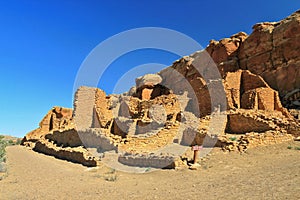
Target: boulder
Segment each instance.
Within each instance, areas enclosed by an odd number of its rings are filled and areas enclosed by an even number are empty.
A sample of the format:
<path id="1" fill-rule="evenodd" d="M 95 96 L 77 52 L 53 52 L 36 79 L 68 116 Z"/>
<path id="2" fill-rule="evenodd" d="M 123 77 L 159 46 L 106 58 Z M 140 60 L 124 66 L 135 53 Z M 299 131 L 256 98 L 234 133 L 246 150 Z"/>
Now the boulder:
<path id="1" fill-rule="evenodd" d="M 153 86 L 161 83 L 162 82 L 162 78 L 157 74 L 146 74 L 146 75 L 136 78 L 136 86 L 137 88 L 145 86 Z"/>

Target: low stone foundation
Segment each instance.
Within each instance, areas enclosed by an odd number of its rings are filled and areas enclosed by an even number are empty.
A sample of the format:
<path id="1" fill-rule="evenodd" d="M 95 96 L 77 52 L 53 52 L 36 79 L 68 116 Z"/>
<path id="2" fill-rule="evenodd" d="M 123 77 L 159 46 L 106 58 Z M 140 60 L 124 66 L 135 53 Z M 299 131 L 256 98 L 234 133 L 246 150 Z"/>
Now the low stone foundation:
<path id="1" fill-rule="evenodd" d="M 85 148 L 81 147 L 72 148 L 68 147 L 65 148 L 54 145 L 49 142 L 47 143 L 39 141 L 35 143 L 33 150 L 44 154 L 53 156 L 60 159 L 70 161 L 75 163 L 79 163 L 85 166 L 92 167 L 97 166 L 97 162 L 95 158 L 91 155 L 89 153 Z"/>
<path id="2" fill-rule="evenodd" d="M 146 155 L 140 154 L 124 154 L 126 155 L 119 156 L 118 161 L 123 164 L 130 166 L 143 167 L 147 167 L 165 169 L 171 169 L 175 168 L 175 162 L 176 158 L 172 156 L 164 155 L 158 155 L 150 154 Z"/>

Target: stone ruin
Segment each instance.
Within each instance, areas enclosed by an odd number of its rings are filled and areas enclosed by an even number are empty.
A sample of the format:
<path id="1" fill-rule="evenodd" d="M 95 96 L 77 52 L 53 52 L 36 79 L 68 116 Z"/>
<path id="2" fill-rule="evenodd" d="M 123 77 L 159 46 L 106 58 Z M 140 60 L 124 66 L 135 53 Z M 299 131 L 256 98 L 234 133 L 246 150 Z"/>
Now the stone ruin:
<path id="1" fill-rule="evenodd" d="M 300 38 L 300 12 L 298 11 L 285 19 L 275 23 L 262 23 L 255 25 L 253 33 L 249 36 L 244 33 L 239 33 L 220 41 L 211 41 L 205 51 L 200 51 L 175 61 L 173 65 L 156 74 L 148 74 L 136 79 L 136 86 L 132 87 L 129 92 L 119 95 L 106 95 L 104 91 L 97 88 L 81 87 L 75 93 L 74 110 L 60 107 L 55 107 L 49 111 L 40 123 L 39 128 L 27 134 L 21 143 L 36 151 L 88 166 L 96 166 L 99 161 L 107 159 L 112 151 L 117 153 L 117 162 L 123 165 L 132 166 L 158 168 L 172 168 L 186 165 L 184 160 L 193 158 L 186 158 L 190 150 L 189 146 L 197 145 L 220 148 L 226 151 L 239 151 L 243 152 L 252 147 L 273 144 L 288 141 L 300 136 L 299 114 L 300 82 L 300 62 L 299 58 Z M 220 78 L 215 78 L 207 54 L 213 59 L 220 73 Z"/>
<path id="2" fill-rule="evenodd" d="M 93 155 L 88 152 L 84 146 L 76 130 L 73 121 L 73 110 L 68 108 L 57 107 L 53 107 L 45 116 L 40 123 L 38 128 L 28 133 L 23 139 L 21 143 L 22 144 L 31 148 L 35 151 L 54 156 L 57 158 L 71 161 L 76 163 L 80 163 L 87 166 L 95 166 L 97 163 L 94 158 Z"/>

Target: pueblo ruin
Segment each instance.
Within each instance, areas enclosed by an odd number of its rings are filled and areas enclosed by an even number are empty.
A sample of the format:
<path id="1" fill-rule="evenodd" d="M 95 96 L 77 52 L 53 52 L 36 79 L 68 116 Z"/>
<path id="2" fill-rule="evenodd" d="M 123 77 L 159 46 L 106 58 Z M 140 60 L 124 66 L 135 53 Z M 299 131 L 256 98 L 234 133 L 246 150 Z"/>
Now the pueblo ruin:
<path id="1" fill-rule="evenodd" d="M 219 41 L 212 40 L 205 50 L 184 57 L 176 61 L 169 67 L 155 74 L 147 74 L 136 79 L 136 85 L 124 94 L 116 94 L 108 95 L 100 89 L 82 86 L 77 90 L 74 100 L 74 108 L 53 107 L 42 120 L 37 129 L 27 134 L 23 139 L 22 144 L 31 148 L 35 151 L 87 166 L 96 166 L 111 152 L 117 152 L 117 162 L 123 165 L 129 166 L 159 168 L 173 168 L 187 166 L 187 162 L 193 159 L 190 155 L 191 147 L 197 145 L 207 148 L 219 148 L 225 151 L 235 151 L 244 152 L 249 148 L 254 148 L 261 145 L 269 145 L 292 140 L 300 136 L 300 10 L 280 22 L 272 22 L 260 23 L 253 26 L 253 32 L 249 35 L 241 32 Z M 215 77 L 216 72 L 212 70 L 211 59 L 220 76 Z"/>

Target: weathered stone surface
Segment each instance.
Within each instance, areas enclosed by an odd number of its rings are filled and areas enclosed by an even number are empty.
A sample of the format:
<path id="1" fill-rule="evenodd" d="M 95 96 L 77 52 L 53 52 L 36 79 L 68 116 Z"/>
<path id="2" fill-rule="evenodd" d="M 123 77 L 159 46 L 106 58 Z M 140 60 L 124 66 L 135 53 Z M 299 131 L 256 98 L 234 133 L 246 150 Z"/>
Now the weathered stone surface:
<path id="1" fill-rule="evenodd" d="M 146 121 L 142 120 L 138 120 L 136 124 L 136 130 L 135 134 L 139 135 L 140 134 L 144 134 L 149 133 L 153 131 L 156 132 L 160 129 L 164 127 L 166 121 L 163 122 L 165 123 L 159 123 L 156 121 L 152 120 Z"/>
<path id="2" fill-rule="evenodd" d="M 45 116 L 39 124 L 39 128 L 36 129 L 27 134 L 26 135 L 23 139 L 22 143 L 28 141 L 33 141 L 38 140 L 44 137 L 44 135 L 54 130 L 65 130 L 72 129 L 74 126 L 72 118 L 72 109 L 59 107 L 53 107 Z"/>
<path id="3" fill-rule="evenodd" d="M 218 143 L 220 146 L 224 151 L 236 151 L 245 152 L 250 148 L 251 148 L 264 145 L 270 145 L 290 141 L 293 139 L 293 136 L 280 131 L 279 131 L 272 130 L 261 133 L 251 132 L 241 136 L 239 136 L 231 134 L 223 135 L 218 138 Z"/>
<path id="4" fill-rule="evenodd" d="M 274 111 L 272 110 L 277 110 L 276 108 L 281 106 L 280 102 L 276 101 L 275 97 L 276 98 L 278 97 L 278 93 L 273 90 L 270 88 L 256 88 L 258 89 L 249 90 L 245 93 L 243 94 L 241 104 L 242 105 L 241 108 L 248 109 L 256 109 Z"/>
<path id="5" fill-rule="evenodd" d="M 191 55 L 192 56 L 187 56 L 177 61 L 170 67 L 164 70 L 159 73 L 163 78 L 162 84 L 166 86 L 172 90 L 175 94 L 180 95 L 187 91 L 187 97 L 191 100 L 188 104 L 188 111 L 193 112 L 197 116 L 204 116 L 212 113 L 215 109 L 219 107 L 222 111 L 226 110 L 227 104 L 226 97 L 224 89 L 222 83 L 221 76 L 218 76 L 219 72 L 217 68 L 214 64 L 212 60 L 209 56 L 205 51 L 201 51 Z M 214 105 L 211 105 L 212 101 Z"/>
<path id="6" fill-rule="evenodd" d="M 300 120 L 300 110 L 292 109 L 291 108 L 290 112 L 293 117 L 294 115 L 294 118 Z"/>
<path id="7" fill-rule="evenodd" d="M 259 109 L 258 104 L 258 96 L 256 91 L 255 89 L 253 90 L 249 90 L 245 92 L 242 96 L 241 101 L 241 106 L 242 104 L 241 108 L 246 109 L 254 109 L 258 110 Z"/>
<path id="8" fill-rule="evenodd" d="M 113 122 L 112 129 L 112 133 L 116 135 L 118 135 L 122 137 L 126 137 L 126 135 L 134 135 L 135 133 L 135 128 L 136 124 L 133 119 L 131 119 L 123 117 L 115 117 Z M 131 126 L 134 126 L 134 129 L 132 130 Z"/>
<path id="9" fill-rule="evenodd" d="M 82 138 L 82 143 L 83 141 L 85 147 L 88 148 L 95 148 L 99 151 L 101 152 L 114 150 L 117 151 L 117 147 L 115 144 L 117 140 L 119 144 L 121 140 L 121 137 L 116 136 L 115 138 L 111 138 L 109 134 L 98 128 L 87 128 L 89 129 L 81 130 L 81 134 L 85 136 L 83 137 Z"/>
<path id="10" fill-rule="evenodd" d="M 147 167 L 158 168 L 162 169 L 166 168 L 170 169 L 175 168 L 175 164 L 174 164 L 176 157 L 168 155 L 158 155 L 152 154 L 148 155 L 136 154 L 127 154 L 119 156 L 118 161 L 122 163 L 130 166 Z"/>
<path id="11" fill-rule="evenodd" d="M 74 104 L 74 121 L 77 130 L 89 128 L 108 128 L 111 124 L 113 118 L 113 114 L 110 108 L 110 97 L 107 98 L 105 92 L 97 88 L 81 87 L 77 91 L 75 95 Z"/>
<path id="12" fill-rule="evenodd" d="M 300 88 L 298 89 L 296 89 L 286 94 L 283 99 L 283 103 L 289 108 L 299 108 L 300 106 Z"/>
<path id="13" fill-rule="evenodd" d="M 151 97 L 153 90 L 152 88 L 144 88 L 142 91 L 142 95 L 141 99 L 144 100 L 150 100 L 151 98 Z"/>
<path id="14" fill-rule="evenodd" d="M 80 137 L 79 138 L 78 132 L 74 129 L 69 129 L 71 130 L 58 131 L 54 131 L 45 135 L 45 139 L 52 141 L 59 146 L 72 147 L 83 146 L 83 144 Z"/>
<path id="15" fill-rule="evenodd" d="M 184 145 L 188 146 L 196 144 L 202 145 L 203 143 L 203 142 L 205 135 L 202 135 L 201 140 L 195 141 L 195 140 L 199 138 L 198 135 L 199 131 L 197 129 L 189 127 L 187 127 L 183 132 L 180 145 Z"/>
<path id="16" fill-rule="evenodd" d="M 76 92 L 74 100 L 74 121 L 76 125 L 76 129 L 78 130 L 82 130 L 88 128 L 90 128 L 94 126 L 95 116 L 95 104 L 96 88 L 84 87 L 80 87 Z"/>
<path id="17" fill-rule="evenodd" d="M 164 95 L 168 95 L 172 93 L 173 93 L 170 89 L 160 84 L 154 85 L 147 84 L 149 85 L 144 85 L 140 87 L 136 90 L 136 92 L 133 96 L 138 98 L 142 100 L 149 100 L 154 99 L 159 96 Z"/>
<path id="18" fill-rule="evenodd" d="M 272 88 L 278 91 L 280 96 L 282 97 L 288 93 L 300 87 L 300 62 L 299 60 L 300 54 L 299 50 L 300 46 L 300 11 L 296 11 L 294 14 L 279 22 L 271 22 L 259 23 L 253 26 L 253 31 L 249 36 L 243 35 L 243 37 L 234 35 L 230 38 L 223 39 L 218 42 L 214 41 L 210 43 L 206 50 L 211 56 L 216 63 L 223 77 L 228 72 L 233 72 L 239 69 L 246 69 L 253 73 L 261 76 L 268 84 Z M 238 42 L 235 43 L 236 39 L 231 38 L 240 38 Z"/>
<path id="19" fill-rule="evenodd" d="M 267 88 L 269 87 L 267 83 L 263 80 L 263 78 L 257 75 L 253 74 L 250 72 L 246 70 L 242 72 L 242 83 L 243 91 L 246 91 L 258 88 L 265 87 L 263 88 Z"/>
<path id="20" fill-rule="evenodd" d="M 145 86 L 153 86 L 161 83 L 162 82 L 162 78 L 157 74 L 146 74 L 146 75 L 136 78 L 136 86 L 137 88 Z"/>
<path id="21" fill-rule="evenodd" d="M 238 54 L 240 60 L 246 59 L 244 63 L 243 61 L 241 67 L 243 69 L 254 67 L 252 73 L 253 72 L 254 73 L 261 74 L 266 68 L 267 67 L 263 64 L 270 60 L 270 54 L 268 54 L 272 49 L 273 48 L 272 39 L 272 33 L 276 23 L 270 23 L 266 22 L 268 23 L 260 23 L 253 26 L 253 31 L 251 35 L 242 43 L 240 48 L 239 55 Z M 258 61 L 263 61 L 265 62 L 258 63 Z M 256 65 L 259 64 L 259 66 Z"/>
<path id="22" fill-rule="evenodd" d="M 188 59 L 179 61 L 179 63 L 175 63 L 172 67 L 184 76 L 186 80 L 192 88 L 187 88 L 188 96 L 194 101 L 198 103 L 199 116 L 205 116 L 219 109 L 223 111 L 228 109 L 237 108 L 260 109 L 265 110 L 281 110 L 282 106 L 279 100 L 278 93 L 271 89 L 267 83 L 258 75 L 256 75 L 247 70 L 238 70 L 234 72 L 226 72 L 222 81 L 216 80 L 209 80 L 206 82 L 201 74 L 197 70 L 193 70 L 193 63 L 197 62 L 198 57 L 195 58 L 191 57 Z M 169 81 L 174 81 L 168 75 L 168 70 L 164 70 L 160 73 L 162 76 L 165 84 L 169 84 Z M 180 84 L 174 84 L 172 89 L 176 95 L 180 95 L 184 87 Z"/>
<path id="23" fill-rule="evenodd" d="M 226 131 L 230 133 L 236 133 L 238 134 L 252 132 L 263 132 L 274 129 L 274 127 L 272 127 L 266 122 L 262 120 L 257 120 L 251 117 L 246 116 L 239 114 L 231 114 L 229 115 L 228 116 L 228 124 L 227 129 Z"/>
<path id="24" fill-rule="evenodd" d="M 54 107 L 49 111 L 40 123 L 40 127 L 33 131 L 29 133 L 23 138 L 22 143 L 23 145 L 31 147 L 34 150 L 38 152 L 53 156 L 60 159 L 71 161 L 76 163 L 80 163 L 86 166 L 96 166 L 97 162 L 95 158 L 82 146 L 83 144 L 77 132 L 73 123 L 72 114 L 72 109 L 65 108 L 59 107 Z"/>
<path id="25" fill-rule="evenodd" d="M 35 151 L 56 157 L 57 158 L 70 161 L 75 163 L 79 163 L 89 167 L 93 167 L 97 165 L 97 162 L 94 157 L 90 154 L 85 149 L 81 147 L 73 148 L 64 148 L 58 147 L 52 144 L 53 143 L 38 141 L 35 145 L 33 149 Z"/>
<path id="26" fill-rule="evenodd" d="M 226 38 L 219 41 L 212 40 L 206 50 L 210 55 L 215 62 L 216 62 L 222 76 L 226 74 L 226 72 L 232 71 L 230 72 L 235 71 L 239 68 L 237 56 L 238 52 L 237 50 L 241 45 L 243 41 L 247 38 L 247 34 L 243 32 L 241 32 L 231 36 L 230 38 Z"/>
<path id="27" fill-rule="evenodd" d="M 111 110 L 109 108 L 109 97 L 106 96 L 105 92 L 97 88 L 96 90 L 95 97 L 95 103 L 94 103 L 97 116 L 101 128 L 105 128 L 109 127 L 113 118 L 113 114 Z"/>
<path id="28" fill-rule="evenodd" d="M 240 108 L 241 106 L 241 102 L 240 102 L 242 91 L 241 92 L 242 74 L 242 70 L 240 70 L 236 72 L 229 72 L 227 73 L 224 81 L 224 85 L 225 89 L 229 108 Z"/>
<path id="29" fill-rule="evenodd" d="M 124 117 L 129 118 L 134 115 L 133 111 L 131 110 L 130 112 L 130 103 L 131 99 L 129 98 L 122 98 L 122 100 L 120 100 L 119 107 L 119 111 L 117 112 L 118 111 L 114 112 L 118 114 L 115 114 L 115 117 L 119 116 L 120 117 Z"/>

